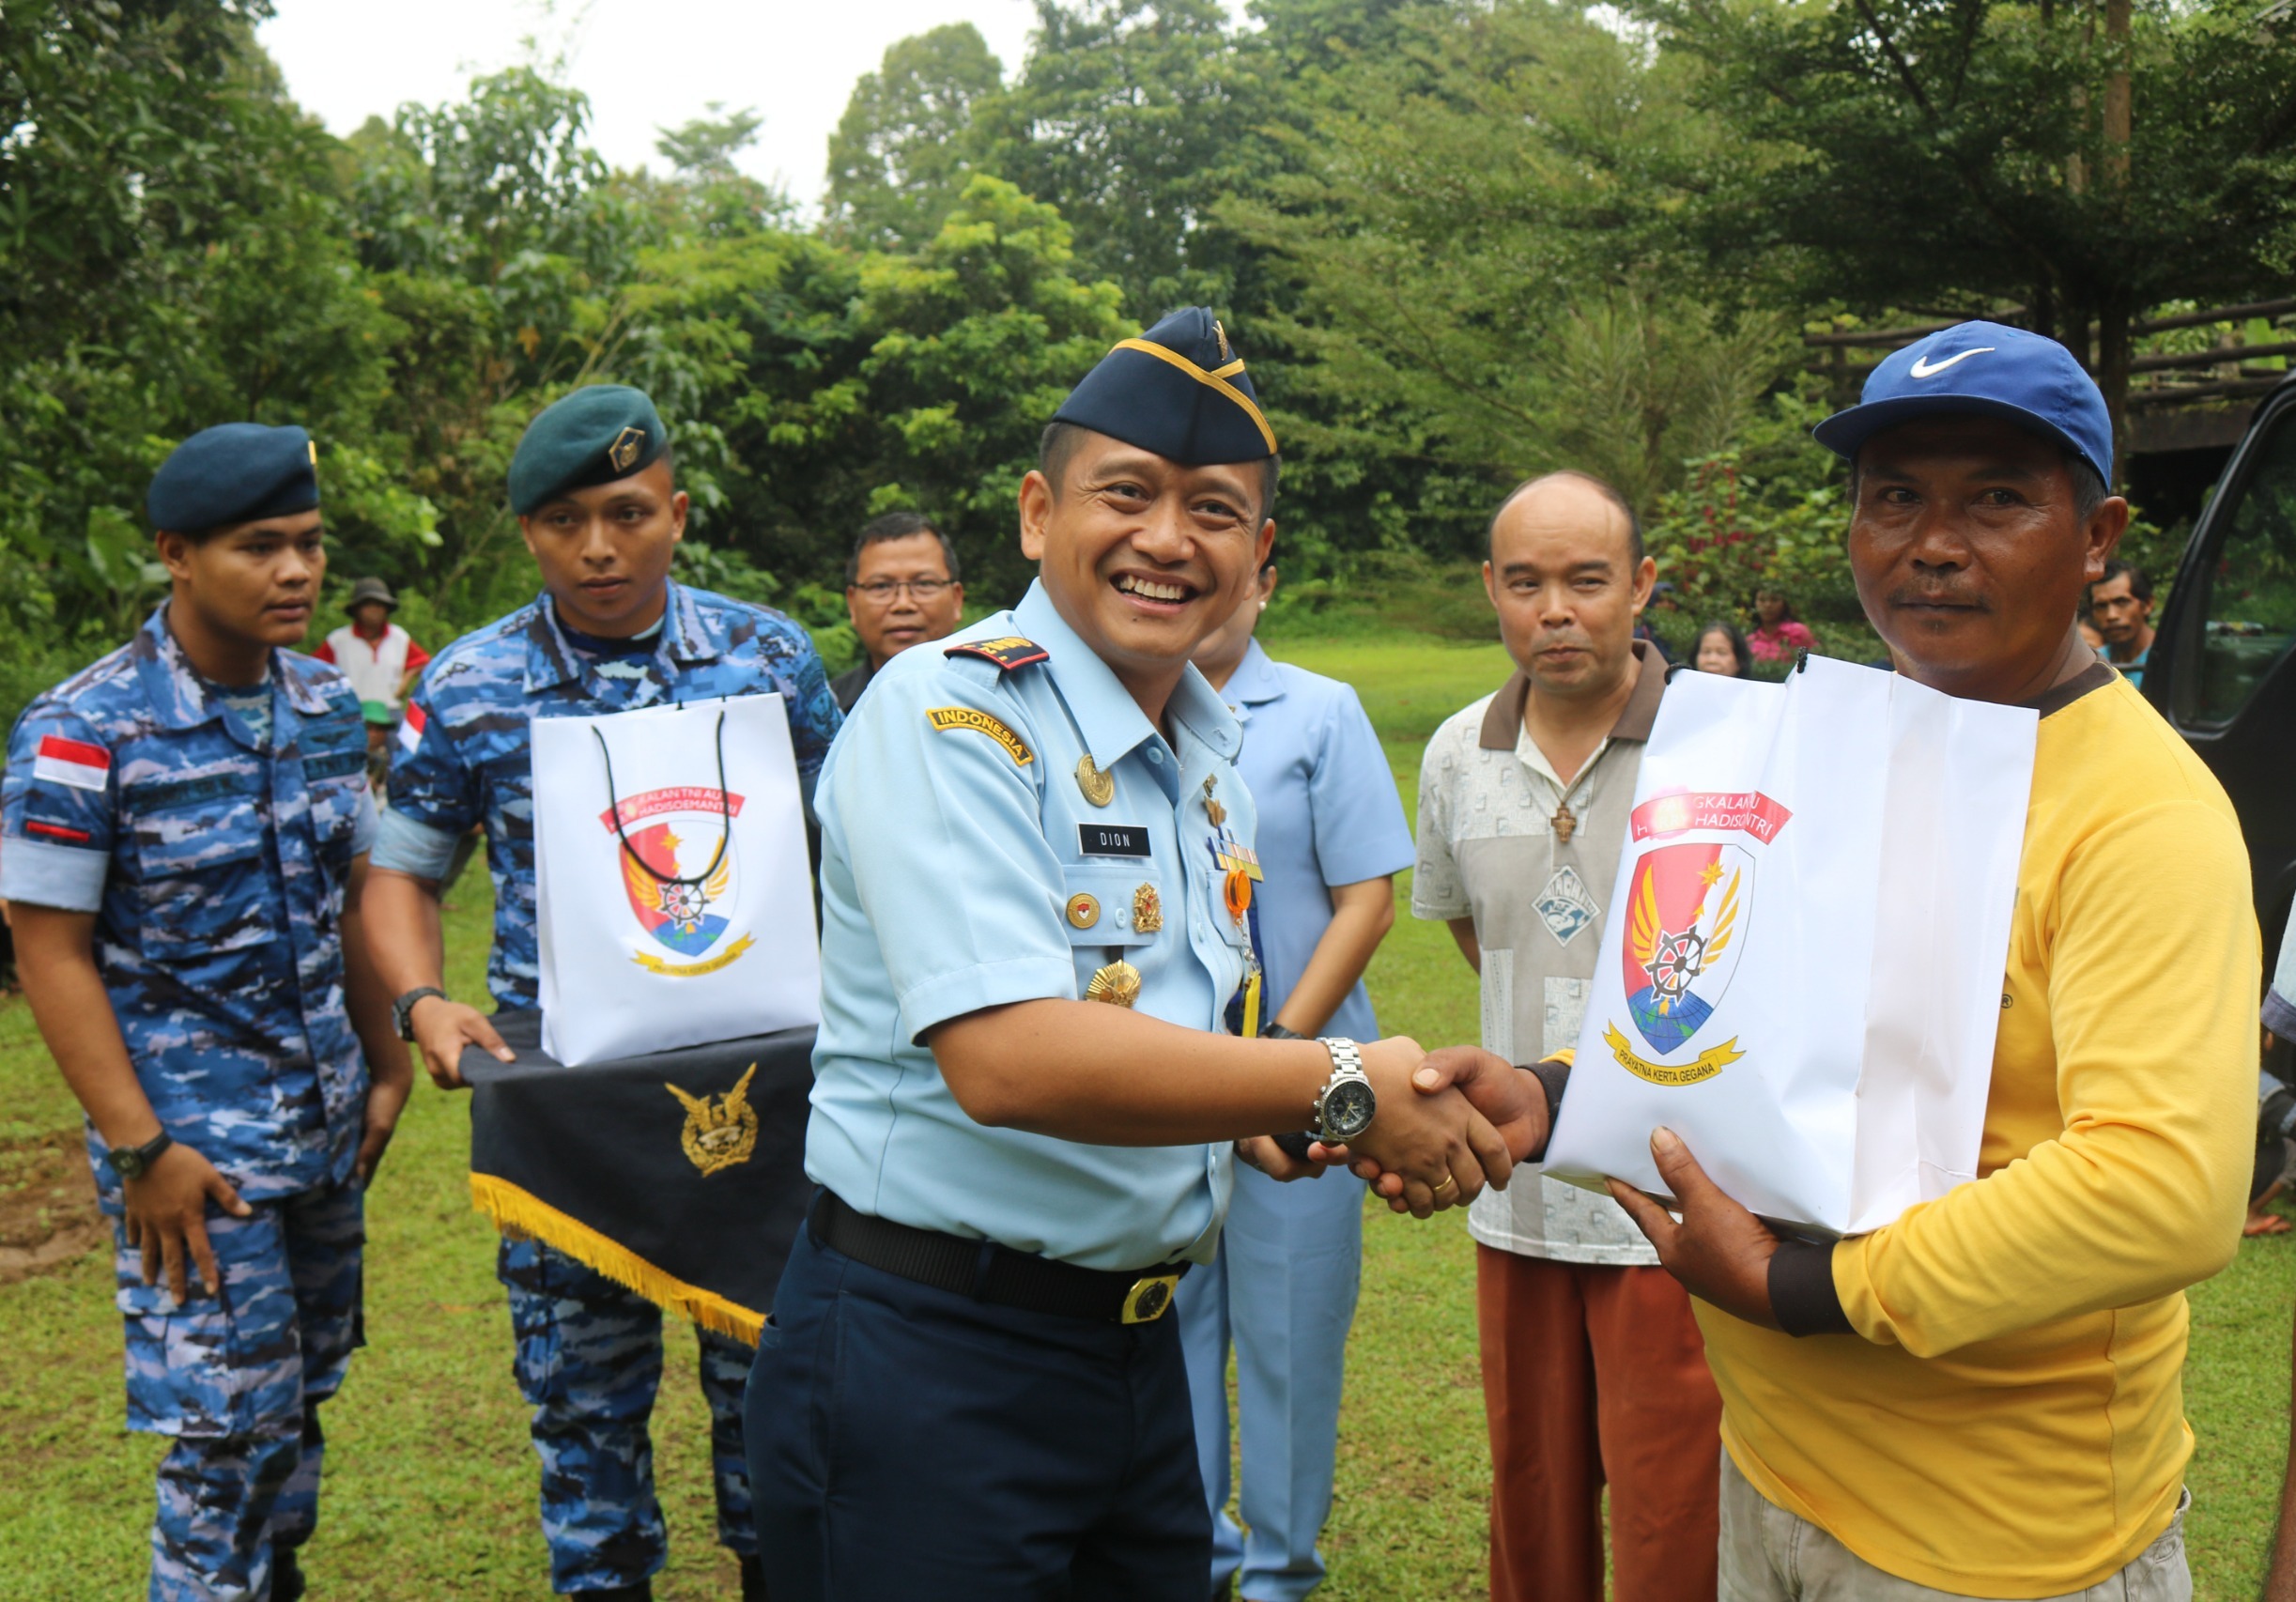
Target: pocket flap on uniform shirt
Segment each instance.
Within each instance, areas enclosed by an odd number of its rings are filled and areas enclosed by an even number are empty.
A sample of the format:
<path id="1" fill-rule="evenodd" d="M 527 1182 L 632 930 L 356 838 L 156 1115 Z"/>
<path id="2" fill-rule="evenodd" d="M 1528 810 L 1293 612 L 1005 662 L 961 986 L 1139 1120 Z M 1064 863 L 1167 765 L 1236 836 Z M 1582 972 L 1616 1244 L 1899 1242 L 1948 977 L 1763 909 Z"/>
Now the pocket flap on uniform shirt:
<path id="1" fill-rule="evenodd" d="M 1173 910 L 1164 903 L 1162 878 L 1150 863 L 1064 864 L 1064 922 L 1072 947 L 1137 947 L 1150 944 L 1160 936 Z"/>

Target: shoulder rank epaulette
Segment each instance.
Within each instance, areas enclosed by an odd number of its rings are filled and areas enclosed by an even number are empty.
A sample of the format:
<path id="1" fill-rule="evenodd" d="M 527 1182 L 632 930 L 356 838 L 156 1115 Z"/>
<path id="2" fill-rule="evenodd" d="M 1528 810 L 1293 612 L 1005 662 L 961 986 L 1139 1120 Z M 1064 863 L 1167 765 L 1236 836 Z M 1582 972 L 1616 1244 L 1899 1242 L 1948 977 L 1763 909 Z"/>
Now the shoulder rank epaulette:
<path id="1" fill-rule="evenodd" d="M 1025 666 L 1049 660 L 1049 651 L 1024 637 L 1010 636 L 955 644 L 945 648 L 944 655 L 970 655 L 990 661 L 1002 670 L 1010 671 Z"/>

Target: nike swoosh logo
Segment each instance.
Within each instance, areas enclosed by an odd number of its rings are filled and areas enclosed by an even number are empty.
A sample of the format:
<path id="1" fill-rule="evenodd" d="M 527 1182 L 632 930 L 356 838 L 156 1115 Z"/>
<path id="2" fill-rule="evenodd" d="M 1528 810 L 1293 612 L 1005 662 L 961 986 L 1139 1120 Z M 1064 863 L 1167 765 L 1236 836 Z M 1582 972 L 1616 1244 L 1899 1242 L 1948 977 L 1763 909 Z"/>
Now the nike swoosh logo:
<path id="1" fill-rule="evenodd" d="M 1925 359 L 1917 359 L 1910 368 L 1910 376 L 1916 378 L 1926 378 L 1943 372 L 1959 362 L 1976 355 L 1992 351 L 1996 347 L 1975 347 L 1958 353 L 1941 362 L 1931 363 Z"/>

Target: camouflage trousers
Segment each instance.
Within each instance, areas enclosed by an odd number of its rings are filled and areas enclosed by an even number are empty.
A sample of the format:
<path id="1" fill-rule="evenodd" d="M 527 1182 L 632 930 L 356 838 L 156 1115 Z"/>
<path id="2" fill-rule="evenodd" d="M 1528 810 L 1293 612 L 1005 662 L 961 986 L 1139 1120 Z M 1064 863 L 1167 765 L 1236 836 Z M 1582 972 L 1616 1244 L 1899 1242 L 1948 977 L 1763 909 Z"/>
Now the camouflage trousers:
<path id="1" fill-rule="evenodd" d="M 149 1596 L 152 1602 L 261 1602 L 270 1595 L 273 1550 L 307 1542 L 316 1525 L 323 1441 L 316 1408 L 340 1387 L 352 1349 L 362 1343 L 362 1194 L 355 1182 L 253 1205 L 253 1217 L 236 1220 L 210 1208 L 206 1225 L 221 1271 L 221 1288 L 198 1287 L 188 1303 L 178 1306 L 164 1286 L 143 1284 L 140 1254 L 127 1250 L 121 1226 L 115 1223 L 116 1302 L 125 1318 L 128 1427 L 176 1438 L 158 1471 Z"/>
<path id="2" fill-rule="evenodd" d="M 562 1594 L 634 1584 L 660 1570 L 667 1557 L 667 1531 L 655 1489 L 648 1422 L 663 1372 L 662 1314 L 655 1305 L 549 1245 L 504 1239 L 497 1270 L 509 1293 L 518 1384 L 533 1410 L 531 1435 L 541 1462 L 541 1518 L 550 1555 L 552 1587 Z M 719 1543 L 743 1557 L 757 1552 L 742 1425 L 743 1399 L 753 1351 L 746 1346 L 700 1328 L 700 1383 L 712 1421 L 712 1455 Z"/>

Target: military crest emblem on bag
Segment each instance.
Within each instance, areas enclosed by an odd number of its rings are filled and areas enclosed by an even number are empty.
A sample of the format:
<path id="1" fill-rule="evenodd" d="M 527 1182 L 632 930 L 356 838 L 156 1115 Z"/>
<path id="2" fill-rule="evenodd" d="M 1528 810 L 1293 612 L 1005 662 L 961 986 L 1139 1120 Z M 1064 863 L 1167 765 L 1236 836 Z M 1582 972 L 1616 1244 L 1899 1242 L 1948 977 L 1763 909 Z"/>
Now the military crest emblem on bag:
<path id="1" fill-rule="evenodd" d="M 1620 957 L 1628 1020 L 1643 1045 L 1662 1059 L 1697 1044 L 1732 982 L 1751 928 L 1758 857 L 1750 845 L 1725 839 L 1655 845 L 1634 860 L 1626 899 L 1626 927 Z M 1655 798 L 1635 809 L 1629 823 L 1637 841 L 1695 831 L 1739 834 L 1754 845 L 1766 844 L 1791 815 L 1784 808 L 1760 794 L 1677 794 Z M 1674 1086 L 1701 1083 L 1744 1056 L 1736 1037 L 1705 1046 L 1695 1058 L 1670 1064 L 1642 1057 L 1614 1021 L 1606 1026 L 1605 1040 L 1620 1066 L 1652 1083 Z"/>
<path id="2" fill-rule="evenodd" d="M 1718 844 L 1685 844 L 1659 848 L 1644 855 L 1636 864 L 1627 899 L 1628 930 L 1623 951 L 1628 1010 L 1639 1034 L 1656 1052 L 1672 1053 L 1689 1041 L 1711 1016 L 1730 982 L 1745 942 L 1741 938 L 1754 876 L 1753 857 L 1740 846 Z"/>
<path id="3" fill-rule="evenodd" d="M 639 950 L 634 960 L 651 971 L 672 977 L 688 977 L 718 970 L 734 961 L 754 944 L 754 935 L 733 930 L 730 914 L 737 909 L 738 855 L 731 834 L 731 821 L 740 813 L 743 798 L 708 786 L 678 786 L 634 794 L 601 815 L 602 824 L 619 836 L 616 848 L 626 902 L 639 928 L 661 951 Z"/>
<path id="4" fill-rule="evenodd" d="M 720 1096 L 694 1095 L 672 1084 L 664 1086 L 686 1109 L 686 1117 L 681 1132 L 681 1145 L 686 1156 L 704 1177 L 745 1163 L 753 1155 L 760 1127 L 757 1114 L 747 1101 L 747 1091 L 758 1066 L 752 1062 L 732 1089 Z"/>

